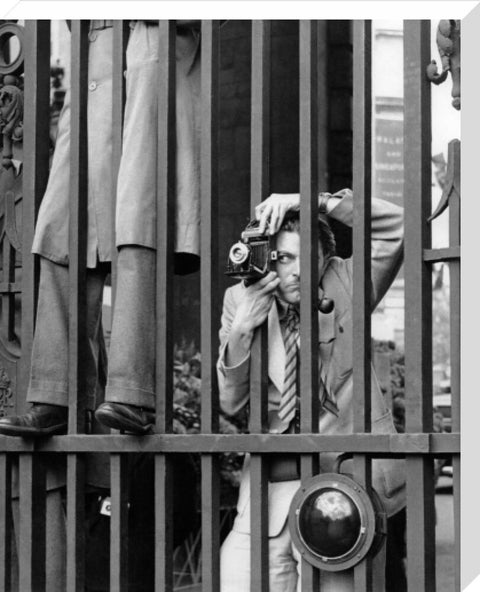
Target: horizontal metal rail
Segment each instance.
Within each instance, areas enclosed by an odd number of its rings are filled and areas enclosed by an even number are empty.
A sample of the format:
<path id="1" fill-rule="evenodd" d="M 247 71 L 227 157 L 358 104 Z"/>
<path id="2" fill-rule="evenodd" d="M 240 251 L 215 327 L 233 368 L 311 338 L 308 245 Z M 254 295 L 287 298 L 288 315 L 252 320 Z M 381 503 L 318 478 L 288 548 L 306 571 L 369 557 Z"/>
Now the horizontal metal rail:
<path id="1" fill-rule="evenodd" d="M 28 441 L 0 436 L 0 452 L 66 452 L 70 453 L 83 452 L 183 452 L 212 453 L 235 452 L 254 452 L 276 453 L 295 452 L 299 453 L 326 452 L 352 452 L 377 454 L 395 454 L 399 455 L 424 454 L 434 455 L 452 453 L 460 453 L 460 433 L 415 433 L 393 434 L 370 434 L 358 433 L 348 435 L 302 434 L 160 434 L 139 437 L 124 435 L 85 435 L 55 436 L 46 441 L 35 445 Z"/>
<path id="2" fill-rule="evenodd" d="M 451 247 L 432 249 L 424 249 L 423 254 L 423 258 L 424 262 L 432 263 L 452 261 L 459 260 L 461 250 L 460 246 L 455 246 Z"/>

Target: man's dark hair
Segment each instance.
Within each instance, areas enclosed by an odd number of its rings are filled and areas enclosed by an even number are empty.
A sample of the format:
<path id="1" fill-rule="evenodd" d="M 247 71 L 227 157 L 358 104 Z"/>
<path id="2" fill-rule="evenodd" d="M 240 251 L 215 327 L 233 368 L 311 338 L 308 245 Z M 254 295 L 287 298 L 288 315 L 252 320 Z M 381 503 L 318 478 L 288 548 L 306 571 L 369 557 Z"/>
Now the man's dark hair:
<path id="1" fill-rule="evenodd" d="M 318 222 L 319 240 L 322 246 L 324 257 L 333 257 L 336 253 L 336 243 L 334 235 L 330 226 L 326 220 L 319 217 Z M 289 212 L 285 217 L 281 226 L 280 230 L 291 232 L 296 232 L 300 234 L 300 225 L 299 212 Z"/>

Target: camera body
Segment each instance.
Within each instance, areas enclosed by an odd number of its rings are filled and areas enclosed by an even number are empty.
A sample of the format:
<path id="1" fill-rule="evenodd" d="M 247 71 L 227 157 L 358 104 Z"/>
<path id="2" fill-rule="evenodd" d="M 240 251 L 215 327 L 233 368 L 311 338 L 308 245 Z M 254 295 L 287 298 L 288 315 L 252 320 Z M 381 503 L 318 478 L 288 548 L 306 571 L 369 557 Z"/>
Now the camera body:
<path id="1" fill-rule="evenodd" d="M 238 279 L 245 280 L 247 284 L 252 283 L 267 275 L 272 268 L 272 262 L 276 261 L 277 257 L 277 253 L 274 248 L 273 239 L 270 235 L 258 232 L 259 222 L 255 220 L 250 222 L 241 234 L 241 239 L 231 247 L 229 252 L 226 271 L 226 275 Z"/>

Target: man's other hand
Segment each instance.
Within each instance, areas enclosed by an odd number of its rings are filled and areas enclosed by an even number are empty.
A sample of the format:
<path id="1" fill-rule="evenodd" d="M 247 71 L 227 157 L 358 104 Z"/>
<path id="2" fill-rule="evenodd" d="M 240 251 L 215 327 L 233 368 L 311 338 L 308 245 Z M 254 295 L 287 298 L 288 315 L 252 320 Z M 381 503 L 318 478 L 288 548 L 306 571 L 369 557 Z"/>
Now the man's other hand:
<path id="1" fill-rule="evenodd" d="M 263 278 L 245 288 L 244 295 L 242 300 L 237 309 L 233 325 L 245 332 L 252 332 L 266 320 L 273 301 L 275 291 L 279 285 L 280 281 L 275 271 L 271 271 Z"/>
<path id="2" fill-rule="evenodd" d="M 270 272 L 263 278 L 245 288 L 242 299 L 238 306 L 230 329 L 226 351 L 226 362 L 228 366 L 233 366 L 241 362 L 249 353 L 254 334 L 256 328 L 263 324 L 267 318 L 273 302 L 275 292 L 280 282 L 276 272 Z"/>

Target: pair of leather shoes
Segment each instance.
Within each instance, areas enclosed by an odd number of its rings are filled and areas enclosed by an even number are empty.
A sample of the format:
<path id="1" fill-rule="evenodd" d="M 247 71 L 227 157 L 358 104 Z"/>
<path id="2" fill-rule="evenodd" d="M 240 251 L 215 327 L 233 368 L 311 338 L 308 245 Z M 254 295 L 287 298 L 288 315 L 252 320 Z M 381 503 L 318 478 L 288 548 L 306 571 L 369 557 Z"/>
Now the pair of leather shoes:
<path id="1" fill-rule="evenodd" d="M 0 418 L 0 434 L 21 437 L 38 437 L 55 435 L 67 433 L 68 421 L 68 408 L 56 405 L 36 403 L 32 405 L 29 411 L 23 415 Z M 153 428 L 155 421 L 155 414 L 140 407 L 127 404 L 105 402 L 98 407 L 95 416 L 100 423 L 111 428 L 140 435 L 146 434 Z"/>
<path id="2" fill-rule="evenodd" d="M 68 408 L 55 405 L 37 403 L 32 405 L 29 411 L 23 415 L 6 417 L 0 418 L 0 434 L 21 437 L 37 437 L 66 434 L 68 425 Z"/>
<path id="3" fill-rule="evenodd" d="M 129 404 L 110 402 L 105 402 L 96 409 L 95 415 L 96 419 L 102 424 L 108 427 L 119 430 L 139 435 L 144 435 L 151 431 L 155 423 L 155 413 L 149 410 Z"/>

